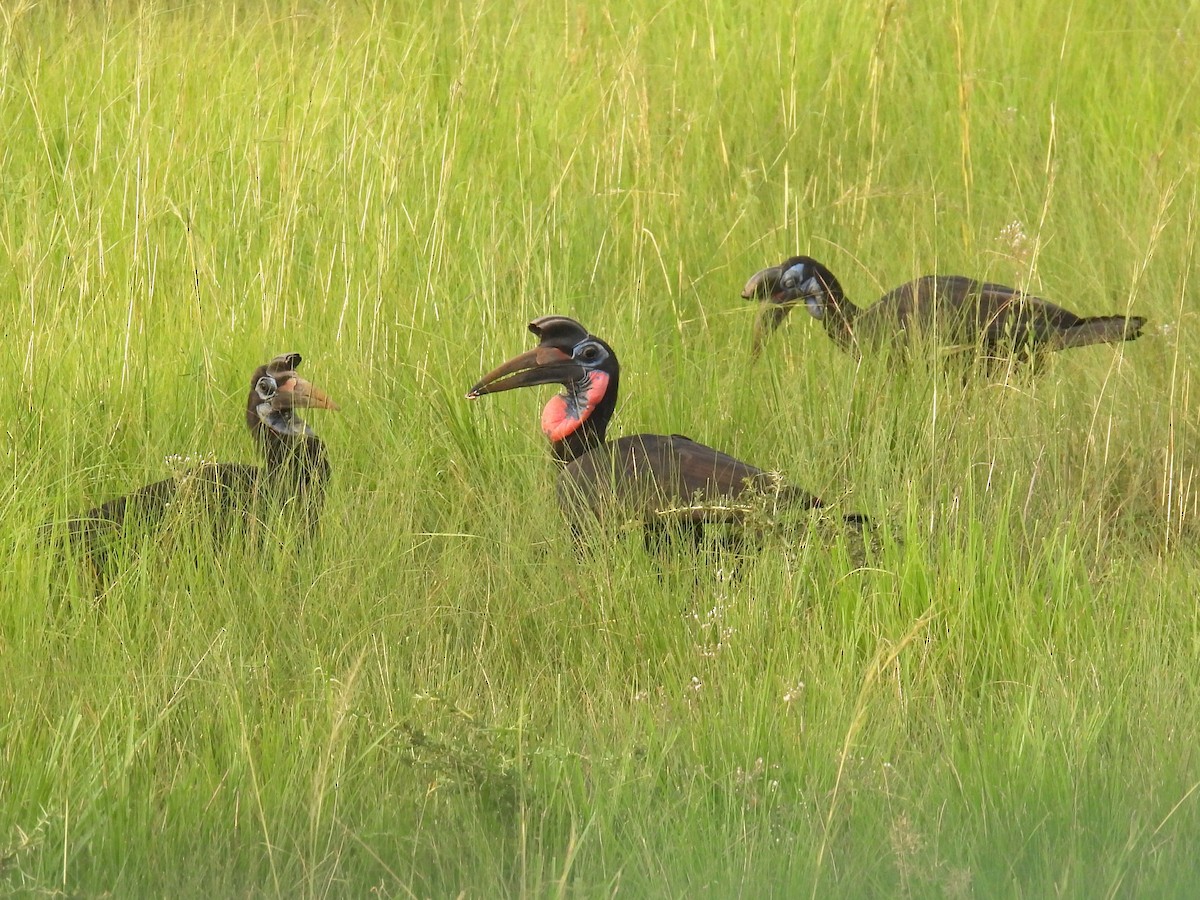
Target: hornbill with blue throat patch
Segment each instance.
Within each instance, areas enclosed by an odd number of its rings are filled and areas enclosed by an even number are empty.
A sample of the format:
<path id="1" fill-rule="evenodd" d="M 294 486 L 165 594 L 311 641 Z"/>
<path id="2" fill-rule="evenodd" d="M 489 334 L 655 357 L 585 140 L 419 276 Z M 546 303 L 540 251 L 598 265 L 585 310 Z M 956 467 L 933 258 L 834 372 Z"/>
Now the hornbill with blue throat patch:
<path id="1" fill-rule="evenodd" d="M 754 328 L 752 351 L 756 357 L 769 337 L 795 306 L 802 304 L 840 348 L 859 357 L 864 350 L 887 344 L 904 346 L 920 333 L 940 345 L 980 352 L 984 358 L 1010 355 L 1034 357 L 1046 352 L 1100 343 L 1136 340 L 1146 322 L 1145 318 L 1114 315 L 1083 318 L 1053 303 L 1002 284 L 981 282 L 964 276 L 924 276 L 891 290 L 870 307 L 860 308 L 847 299 L 842 287 L 828 268 L 808 256 L 795 256 L 778 265 L 760 270 L 746 283 L 741 297 L 761 302 Z"/>

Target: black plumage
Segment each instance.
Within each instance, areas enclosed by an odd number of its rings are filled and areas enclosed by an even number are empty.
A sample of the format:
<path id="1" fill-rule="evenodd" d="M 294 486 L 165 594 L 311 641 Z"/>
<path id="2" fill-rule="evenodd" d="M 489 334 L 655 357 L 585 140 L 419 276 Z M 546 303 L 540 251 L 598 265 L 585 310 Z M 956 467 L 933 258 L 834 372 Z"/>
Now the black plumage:
<path id="1" fill-rule="evenodd" d="M 847 299 L 840 283 L 828 268 L 810 257 L 798 256 L 755 273 L 743 289 L 742 297 L 761 302 L 755 325 L 753 351 L 757 356 L 765 342 L 795 306 L 802 304 L 840 348 L 855 355 L 884 345 L 905 346 L 919 335 L 941 347 L 957 348 L 987 357 L 1035 357 L 1042 353 L 1093 344 L 1127 341 L 1139 338 L 1146 319 L 1116 315 L 1081 317 L 1048 301 L 1001 284 L 981 282 L 964 276 L 924 276 L 891 290 L 870 307 L 860 308 Z"/>
<path id="2" fill-rule="evenodd" d="M 85 558 L 95 575 L 104 581 L 110 573 L 111 555 L 127 532 L 136 530 L 159 537 L 168 523 L 211 528 L 214 539 L 220 541 L 234 528 L 288 514 L 288 527 L 302 533 L 291 535 L 303 539 L 317 522 L 330 469 L 323 443 L 296 412 L 303 408 L 338 408 L 325 394 L 296 373 L 302 356 L 294 352 L 277 357 L 253 372 L 245 413 L 247 427 L 264 460 L 261 466 L 239 463 L 204 463 L 96 506 L 66 523 L 70 545 Z"/>
<path id="3" fill-rule="evenodd" d="M 681 435 L 638 434 L 607 441 L 606 431 L 616 405 L 621 370 L 614 350 L 575 320 L 561 316 L 546 316 L 533 321 L 528 328 L 541 341 L 537 347 L 516 357 L 484 376 L 467 394 L 468 399 L 525 386 L 558 383 L 565 390 L 551 399 L 543 412 L 542 427 L 562 468 L 558 478 L 558 497 L 577 535 L 586 532 L 590 517 L 605 521 L 640 521 L 649 532 L 679 525 L 698 534 L 705 524 L 741 522 L 758 510 L 785 508 L 812 509 L 824 506 L 821 499 L 778 476 Z M 866 521 L 859 515 L 845 517 L 852 523 Z"/>

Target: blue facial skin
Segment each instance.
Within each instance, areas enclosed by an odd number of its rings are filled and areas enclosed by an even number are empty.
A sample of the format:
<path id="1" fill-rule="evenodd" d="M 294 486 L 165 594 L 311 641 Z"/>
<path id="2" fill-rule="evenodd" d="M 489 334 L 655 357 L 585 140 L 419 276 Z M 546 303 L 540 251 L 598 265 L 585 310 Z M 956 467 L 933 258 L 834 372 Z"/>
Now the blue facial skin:
<path id="1" fill-rule="evenodd" d="M 586 367 L 584 377 L 566 386 L 562 394 L 566 401 L 568 415 L 579 420 L 589 406 L 589 394 L 593 380 L 593 368 L 610 356 L 601 344 L 591 340 L 586 340 L 573 347 L 572 358 Z"/>
<path id="2" fill-rule="evenodd" d="M 816 319 L 822 319 L 825 309 L 821 298 L 824 292 L 824 287 L 818 278 L 814 275 L 809 275 L 807 264 L 801 263 L 785 271 L 780 281 L 780 288 L 787 291 L 794 291 L 803 298 L 808 312 Z"/>

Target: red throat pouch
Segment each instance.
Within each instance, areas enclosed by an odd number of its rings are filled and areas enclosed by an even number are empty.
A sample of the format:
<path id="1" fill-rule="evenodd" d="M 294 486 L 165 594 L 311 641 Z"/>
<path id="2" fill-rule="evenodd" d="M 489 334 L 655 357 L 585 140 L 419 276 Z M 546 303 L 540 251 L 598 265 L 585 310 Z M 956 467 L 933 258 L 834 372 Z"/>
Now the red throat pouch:
<path id="1" fill-rule="evenodd" d="M 582 397 L 583 403 L 579 408 L 573 409 L 566 395 L 560 394 L 552 397 L 543 410 L 541 422 L 543 432 L 551 442 L 561 441 L 578 429 L 589 416 L 604 397 L 610 378 L 605 372 L 593 371 L 590 377 L 588 386 Z"/>

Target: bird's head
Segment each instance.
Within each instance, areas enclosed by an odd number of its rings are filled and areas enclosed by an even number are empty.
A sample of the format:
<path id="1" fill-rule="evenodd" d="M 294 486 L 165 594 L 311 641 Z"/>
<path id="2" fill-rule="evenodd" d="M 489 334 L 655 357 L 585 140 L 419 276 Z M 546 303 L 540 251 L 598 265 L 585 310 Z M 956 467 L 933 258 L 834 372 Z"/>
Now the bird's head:
<path id="1" fill-rule="evenodd" d="M 841 286 L 828 268 L 810 257 L 796 255 L 781 264 L 763 269 L 753 275 L 746 284 L 742 292 L 743 299 L 758 301 L 761 305 L 755 322 L 754 347 L 756 354 L 767 338 L 781 323 L 793 307 L 802 302 L 809 313 L 818 320 L 824 319 L 829 306 L 838 304 L 844 297 Z"/>
<path id="2" fill-rule="evenodd" d="M 546 384 L 562 384 L 564 391 L 552 398 L 545 408 L 542 417 L 542 429 L 550 441 L 557 444 L 580 430 L 588 421 L 602 441 L 605 425 L 615 403 L 619 369 L 616 355 L 608 344 L 591 334 L 576 320 L 563 316 L 543 316 L 530 323 L 528 328 L 540 341 L 536 347 L 509 360 L 484 376 L 465 396 L 469 399 L 517 388 Z"/>
<path id="3" fill-rule="evenodd" d="M 295 411 L 304 408 L 338 409 L 337 405 L 321 390 L 300 376 L 296 370 L 303 360 L 299 353 L 289 353 L 277 357 L 257 369 L 252 376 L 247 412 L 248 423 L 255 431 L 262 425 L 278 436 L 290 438 L 313 435 L 312 431 Z"/>

